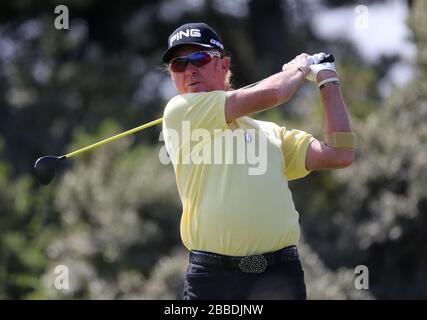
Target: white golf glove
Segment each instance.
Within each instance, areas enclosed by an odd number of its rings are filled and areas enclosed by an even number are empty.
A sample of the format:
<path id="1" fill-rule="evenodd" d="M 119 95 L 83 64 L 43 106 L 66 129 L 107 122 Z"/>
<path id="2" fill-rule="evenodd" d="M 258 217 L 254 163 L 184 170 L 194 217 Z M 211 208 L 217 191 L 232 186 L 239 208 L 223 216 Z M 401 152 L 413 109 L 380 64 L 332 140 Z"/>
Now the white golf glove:
<path id="1" fill-rule="evenodd" d="M 336 72 L 335 62 L 330 62 L 318 63 L 325 58 L 326 54 L 322 52 L 321 53 L 315 54 L 311 56 L 307 57 L 307 60 L 310 65 L 310 69 L 311 71 L 306 78 L 310 81 L 316 81 L 317 79 L 317 74 L 322 70 L 330 70 Z"/>

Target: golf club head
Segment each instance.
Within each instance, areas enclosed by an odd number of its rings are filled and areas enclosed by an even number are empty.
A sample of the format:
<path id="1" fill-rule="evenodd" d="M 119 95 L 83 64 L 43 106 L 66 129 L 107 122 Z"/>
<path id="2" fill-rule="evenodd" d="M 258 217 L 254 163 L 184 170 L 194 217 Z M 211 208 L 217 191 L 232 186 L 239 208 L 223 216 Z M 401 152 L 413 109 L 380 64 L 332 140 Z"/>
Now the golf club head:
<path id="1" fill-rule="evenodd" d="M 55 175 L 58 165 L 61 160 L 65 159 L 65 156 L 58 157 L 56 156 L 45 156 L 37 159 L 34 166 L 35 174 L 37 179 L 40 183 L 44 185 L 48 185 L 51 182 Z"/>

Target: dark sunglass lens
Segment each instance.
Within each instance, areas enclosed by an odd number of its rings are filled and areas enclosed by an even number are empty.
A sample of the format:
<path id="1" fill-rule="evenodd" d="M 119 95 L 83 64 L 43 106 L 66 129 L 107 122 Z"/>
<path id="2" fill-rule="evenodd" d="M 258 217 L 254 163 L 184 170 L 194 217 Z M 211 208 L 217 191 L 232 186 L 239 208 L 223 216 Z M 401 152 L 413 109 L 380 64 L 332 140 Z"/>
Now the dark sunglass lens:
<path id="1" fill-rule="evenodd" d="M 186 67 L 188 62 L 187 63 L 187 58 L 176 58 L 178 59 L 174 59 L 171 63 L 171 67 L 172 71 L 176 72 L 180 72 L 184 71 Z"/>
<path id="2" fill-rule="evenodd" d="M 171 61 L 171 67 L 172 71 L 177 72 L 183 72 L 187 66 L 188 62 L 190 62 L 197 67 L 201 67 L 206 64 L 210 62 L 212 58 L 208 53 L 204 52 L 196 52 L 184 57 L 176 58 L 175 59 Z"/>
<path id="3" fill-rule="evenodd" d="M 194 65 L 198 67 L 200 67 L 210 62 L 212 58 L 211 57 L 208 53 L 202 52 L 198 52 L 194 53 L 188 57 L 189 61 Z"/>

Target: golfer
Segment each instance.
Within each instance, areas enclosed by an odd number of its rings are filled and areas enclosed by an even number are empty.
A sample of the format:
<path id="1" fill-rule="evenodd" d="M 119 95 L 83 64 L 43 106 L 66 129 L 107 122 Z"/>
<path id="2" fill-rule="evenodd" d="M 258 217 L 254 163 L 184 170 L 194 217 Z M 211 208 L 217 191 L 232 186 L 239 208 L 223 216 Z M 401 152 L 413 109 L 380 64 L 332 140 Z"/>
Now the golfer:
<path id="1" fill-rule="evenodd" d="M 334 63 L 320 63 L 326 54 L 321 53 L 310 56 L 303 53 L 284 65 L 281 71 L 248 88 L 232 90 L 230 86 L 230 58 L 226 53 L 222 40 L 212 28 L 203 23 L 189 23 L 179 27 L 170 36 L 163 60 L 167 65 L 173 82 L 179 93 L 169 101 L 164 111 L 163 132 L 166 148 L 174 166 L 176 181 L 183 207 L 180 230 L 183 243 L 190 252 L 184 287 L 184 299 L 306 299 L 306 288 L 298 251 L 298 243 L 300 236 L 299 217 L 288 186 L 288 181 L 301 178 L 316 170 L 341 168 L 349 166 L 354 158 L 355 137 L 351 130 L 345 104 L 339 88 L 339 83 Z M 325 141 L 318 140 L 308 133 L 300 130 L 282 127 L 274 123 L 255 120 L 248 116 L 277 106 L 289 100 L 307 79 L 315 80 L 323 103 L 324 115 Z M 250 174 L 251 163 L 231 161 L 194 161 L 202 151 L 210 150 L 227 137 L 249 146 L 260 145 L 260 157 L 266 161 L 265 170 L 260 174 Z M 239 152 L 239 145 L 223 144 L 221 150 L 225 153 Z"/>

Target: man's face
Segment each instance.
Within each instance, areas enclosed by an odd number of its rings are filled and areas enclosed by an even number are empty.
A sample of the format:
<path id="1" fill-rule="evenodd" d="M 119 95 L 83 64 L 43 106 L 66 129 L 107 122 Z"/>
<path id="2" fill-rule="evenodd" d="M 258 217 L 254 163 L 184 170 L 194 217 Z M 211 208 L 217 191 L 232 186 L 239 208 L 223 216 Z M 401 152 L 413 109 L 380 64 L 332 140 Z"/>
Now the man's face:
<path id="1" fill-rule="evenodd" d="M 198 67 L 189 62 L 183 72 L 176 72 L 170 70 L 171 75 L 176 87 L 180 94 L 189 93 L 214 91 L 215 90 L 225 90 L 224 80 L 229 68 L 229 58 L 227 57 L 222 58 L 216 57 L 212 57 L 212 60 L 208 63 L 200 67 Z M 195 45 L 185 45 L 174 51 L 171 60 L 177 57 L 185 56 L 194 52 L 203 51 L 211 51 L 207 48 Z"/>

